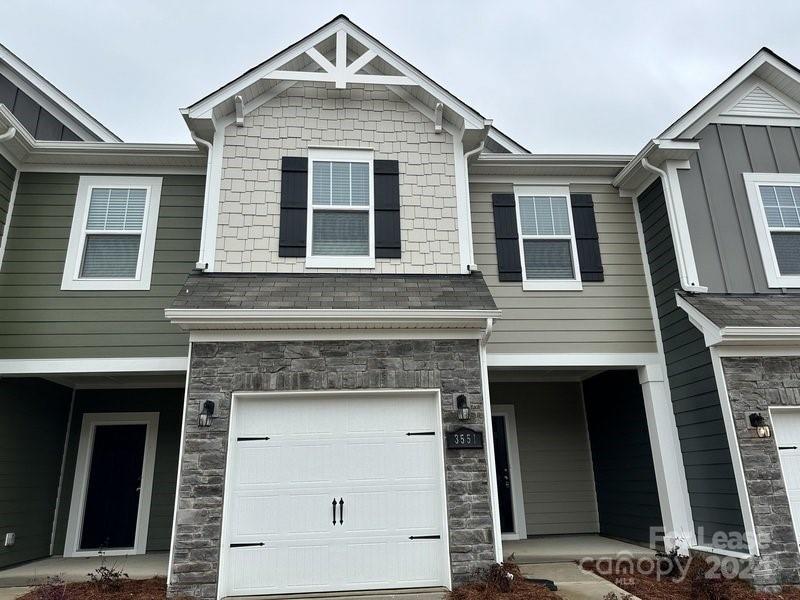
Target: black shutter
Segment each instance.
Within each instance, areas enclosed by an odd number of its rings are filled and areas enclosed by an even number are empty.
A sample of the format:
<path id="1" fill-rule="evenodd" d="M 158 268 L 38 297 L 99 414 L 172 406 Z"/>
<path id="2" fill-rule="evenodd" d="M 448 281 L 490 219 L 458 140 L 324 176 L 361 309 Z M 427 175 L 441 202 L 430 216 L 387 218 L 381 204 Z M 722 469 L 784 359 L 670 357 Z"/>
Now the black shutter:
<path id="1" fill-rule="evenodd" d="M 515 198 L 514 194 L 492 194 L 492 200 L 497 253 L 498 275 L 500 281 L 522 281 L 521 265 L 516 212 Z"/>
<path id="2" fill-rule="evenodd" d="M 282 164 L 279 243 L 279 257 L 306 257 L 306 250 L 307 215 L 308 193 L 308 159 L 303 157 L 282 157 Z"/>
<path id="3" fill-rule="evenodd" d="M 592 198 L 591 194 L 571 194 L 572 211 L 581 277 L 582 281 L 591 282 L 604 281 L 604 274 Z"/>
<path id="4" fill-rule="evenodd" d="M 395 160 L 375 160 L 373 165 L 374 173 L 374 189 L 375 253 L 375 258 L 401 258 L 401 252 L 399 178 L 399 163 Z"/>

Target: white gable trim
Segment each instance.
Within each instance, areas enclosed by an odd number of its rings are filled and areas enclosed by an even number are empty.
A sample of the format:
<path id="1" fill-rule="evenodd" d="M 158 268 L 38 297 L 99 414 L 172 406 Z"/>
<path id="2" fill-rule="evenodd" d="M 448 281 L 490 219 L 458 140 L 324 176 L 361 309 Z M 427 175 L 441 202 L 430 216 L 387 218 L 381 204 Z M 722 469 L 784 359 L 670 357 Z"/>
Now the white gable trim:
<path id="1" fill-rule="evenodd" d="M 729 102 L 728 106 L 719 115 L 737 117 L 742 116 L 784 118 L 800 118 L 800 104 L 787 96 L 763 80 L 754 77 L 752 81 L 744 88 L 743 92 Z"/>
<path id="2" fill-rule="evenodd" d="M 747 81 L 759 68 L 766 65 L 778 74 L 794 80 L 800 84 L 800 75 L 796 69 L 765 48 L 759 51 L 741 67 L 707 95 L 669 127 L 658 137 L 667 139 L 690 138 L 697 134 L 710 120 L 709 114 L 715 116 L 719 113 L 718 106 L 741 85 Z M 741 123 L 741 117 L 736 122 Z"/>
<path id="3" fill-rule="evenodd" d="M 25 93 L 73 131 L 77 135 L 89 141 L 94 137 L 105 142 L 121 142 L 122 140 L 88 113 L 42 76 L 4 46 L 0 45 L 0 72 Z"/>
<path id="4" fill-rule="evenodd" d="M 481 129 L 485 126 L 483 117 L 387 48 L 377 40 L 356 26 L 344 16 L 339 16 L 315 32 L 246 73 L 200 101 L 182 111 L 184 115 L 190 119 L 210 118 L 215 107 L 261 79 L 278 79 L 284 81 L 331 81 L 338 87 L 346 87 L 346 83 L 376 83 L 390 85 L 418 86 L 444 103 L 464 119 L 467 128 Z M 324 72 L 283 71 L 279 68 L 304 53 L 322 68 Z M 402 75 L 384 75 L 372 73 L 358 73 L 377 56 L 399 71 Z M 315 50 L 314 46 L 334 35 L 337 39 L 337 60 L 332 63 Z M 365 47 L 367 51 L 348 66 L 346 62 L 346 41 L 348 35 Z"/>

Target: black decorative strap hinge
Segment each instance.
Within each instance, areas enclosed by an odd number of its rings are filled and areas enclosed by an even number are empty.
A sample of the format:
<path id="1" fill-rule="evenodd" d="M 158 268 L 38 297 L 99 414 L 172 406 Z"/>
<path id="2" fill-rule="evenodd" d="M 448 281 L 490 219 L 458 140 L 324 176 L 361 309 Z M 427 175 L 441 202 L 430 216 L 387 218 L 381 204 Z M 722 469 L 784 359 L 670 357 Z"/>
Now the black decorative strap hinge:
<path id="1" fill-rule="evenodd" d="M 441 535 L 424 535 L 422 536 L 409 536 L 408 540 L 425 540 L 436 539 L 440 539 Z"/>
<path id="2" fill-rule="evenodd" d="M 410 436 L 431 436 L 435 435 L 435 431 L 425 431 L 423 432 L 409 432 L 405 435 Z"/>
<path id="3" fill-rule="evenodd" d="M 232 543 L 230 544 L 230 548 L 254 547 L 261 547 L 265 546 L 265 542 L 255 542 L 251 543 Z"/>
<path id="4" fill-rule="evenodd" d="M 237 437 L 237 441 L 266 441 L 270 439 L 270 438 L 266 436 L 262 436 L 260 437 Z"/>
<path id="5" fill-rule="evenodd" d="M 796 450 L 797 448 L 797 446 L 779 446 L 778 449 L 781 450 Z"/>

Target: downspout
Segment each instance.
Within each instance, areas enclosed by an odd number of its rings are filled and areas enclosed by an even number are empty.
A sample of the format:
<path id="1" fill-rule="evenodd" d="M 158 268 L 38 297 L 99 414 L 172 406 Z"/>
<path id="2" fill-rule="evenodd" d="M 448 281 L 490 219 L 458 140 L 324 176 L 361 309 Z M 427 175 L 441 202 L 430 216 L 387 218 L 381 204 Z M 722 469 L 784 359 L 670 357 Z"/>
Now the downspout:
<path id="1" fill-rule="evenodd" d="M 671 178 L 667 172 L 651 164 L 646 158 L 641 158 L 641 165 L 644 169 L 655 174 L 661 179 L 674 244 L 674 249 L 678 265 L 679 277 L 682 290 L 689 292 L 707 292 L 709 288 L 699 285 L 699 278 L 692 259 L 691 267 L 685 251 L 692 252 L 691 241 L 688 237 L 688 232 L 686 232 L 687 239 L 683 239 L 684 237 L 679 226 L 675 200 L 675 191 L 672 186 Z"/>
<path id="2" fill-rule="evenodd" d="M 467 266 L 468 273 L 479 270 L 474 259 L 474 246 L 472 234 L 471 203 L 469 188 L 469 158 L 483 151 L 485 145 L 485 141 L 491 125 L 491 120 L 488 123 L 484 128 L 484 137 L 478 146 L 470 151 L 463 153 L 466 203 L 466 210 L 468 218 L 468 228 L 467 235 L 469 242 L 469 254 L 470 260 Z"/>
<path id="3" fill-rule="evenodd" d="M 197 136 L 193 130 L 190 135 L 194 141 L 202 146 L 206 147 L 208 153 L 207 162 L 204 191 L 204 196 L 200 245 L 198 261 L 196 264 L 196 269 L 204 270 L 208 268 L 208 263 L 206 259 L 207 228 L 209 204 L 209 183 L 211 179 L 211 167 L 213 144 Z"/>
<path id="4" fill-rule="evenodd" d="M 487 318 L 485 328 L 479 340 L 479 351 L 481 374 L 482 396 L 482 406 L 484 414 L 485 442 L 491 513 L 495 561 L 499 563 L 503 562 L 502 534 L 499 510 L 499 496 L 495 465 L 495 456 L 494 452 L 492 418 L 488 376 L 487 349 L 487 344 L 493 328 L 493 318 Z"/>

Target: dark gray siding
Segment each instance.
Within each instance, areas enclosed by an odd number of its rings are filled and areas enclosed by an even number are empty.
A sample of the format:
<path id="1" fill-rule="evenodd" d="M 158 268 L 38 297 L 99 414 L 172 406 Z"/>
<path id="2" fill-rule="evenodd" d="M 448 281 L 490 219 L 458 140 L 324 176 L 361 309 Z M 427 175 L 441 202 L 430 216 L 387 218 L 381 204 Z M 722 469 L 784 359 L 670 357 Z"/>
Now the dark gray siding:
<path id="1" fill-rule="evenodd" d="M 640 542 L 651 542 L 651 529 L 663 526 L 641 386 L 636 371 L 609 371 L 586 380 L 583 384 L 584 398 L 596 489 L 600 534 Z"/>
<path id="2" fill-rule="evenodd" d="M 82 139 L 4 76 L 0 73 L 0 104 L 4 104 L 14 115 L 33 137 L 39 140 L 77 141 Z M 95 135 L 85 141 L 101 141 Z"/>
<path id="3" fill-rule="evenodd" d="M 661 182 L 657 181 L 638 198 L 645 243 L 661 331 L 673 404 L 687 479 L 691 507 L 699 542 L 708 544 L 714 531 L 743 532 L 743 522 L 710 354 L 699 330 L 690 323 L 685 312 L 678 308 L 675 299 L 675 290 L 679 288 L 679 277 Z"/>
<path id="4" fill-rule="evenodd" d="M 8 217 L 9 206 L 16 170 L 6 159 L 0 156 L 0 237 Z"/>
<path id="5" fill-rule="evenodd" d="M 79 178 L 78 174 L 24 173 L 20 177 L 0 279 L 0 358 L 187 356 L 189 337 L 164 319 L 163 309 L 170 304 L 197 260 L 202 216 L 204 178 L 200 176 L 164 176 L 163 181 L 151 286 L 148 291 L 64 291 L 60 289 Z"/>
<path id="6" fill-rule="evenodd" d="M 51 537 L 71 395 L 71 389 L 40 379 L 7 379 L 0 380 L 0 491 L 0 538 L 10 531 L 16 533 L 16 544 L 10 548 L 0 547 L 0 567 L 49 556 Z"/>
<path id="7" fill-rule="evenodd" d="M 102 412 L 159 412 L 159 424 L 147 545 L 147 551 L 159 551 L 168 550 L 170 544 L 180 440 L 180 430 L 184 389 L 139 389 L 105 390 L 80 390 L 76 395 L 65 465 L 62 498 L 58 518 L 54 548 L 56 554 L 63 552 L 75 471 L 75 466 L 82 423 L 83 413 Z"/>
<path id="8" fill-rule="evenodd" d="M 711 292 L 747 293 L 779 291 L 768 287 L 742 174 L 750 172 L 785 173 L 800 173 L 800 128 L 723 124 L 710 124 L 699 134 L 700 150 L 690 160 L 691 169 L 678 171 L 689 228 L 701 284 L 707 286 Z"/>

